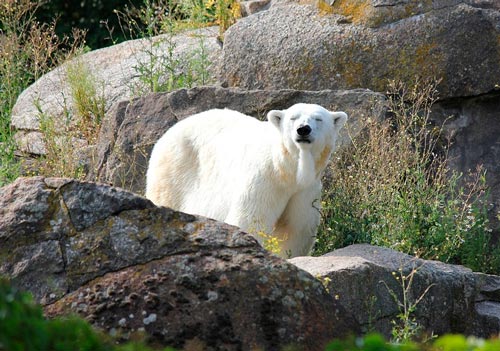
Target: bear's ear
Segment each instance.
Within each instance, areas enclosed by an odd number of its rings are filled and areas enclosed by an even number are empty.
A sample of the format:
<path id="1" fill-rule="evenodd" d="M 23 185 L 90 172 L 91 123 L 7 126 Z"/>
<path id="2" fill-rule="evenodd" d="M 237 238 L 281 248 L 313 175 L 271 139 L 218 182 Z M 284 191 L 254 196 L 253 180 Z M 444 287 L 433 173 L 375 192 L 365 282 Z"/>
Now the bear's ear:
<path id="1" fill-rule="evenodd" d="M 331 112 L 335 128 L 338 131 L 343 127 L 346 122 L 348 118 L 347 114 L 344 112 L 340 111 L 338 112 Z"/>
<path id="2" fill-rule="evenodd" d="M 279 110 L 272 110 L 268 112 L 267 117 L 268 121 L 270 121 L 276 128 L 280 129 L 282 119 L 284 118 L 284 112 Z"/>

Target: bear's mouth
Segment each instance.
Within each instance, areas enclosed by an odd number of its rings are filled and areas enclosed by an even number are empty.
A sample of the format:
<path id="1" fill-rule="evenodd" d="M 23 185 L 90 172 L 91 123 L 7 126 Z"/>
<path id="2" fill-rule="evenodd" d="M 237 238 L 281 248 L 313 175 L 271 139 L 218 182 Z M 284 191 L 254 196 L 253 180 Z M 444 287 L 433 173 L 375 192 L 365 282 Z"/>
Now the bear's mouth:
<path id="1" fill-rule="evenodd" d="M 299 143 L 306 143 L 310 144 L 312 142 L 311 139 L 310 139 L 306 137 L 300 137 L 296 139 L 296 142 Z"/>

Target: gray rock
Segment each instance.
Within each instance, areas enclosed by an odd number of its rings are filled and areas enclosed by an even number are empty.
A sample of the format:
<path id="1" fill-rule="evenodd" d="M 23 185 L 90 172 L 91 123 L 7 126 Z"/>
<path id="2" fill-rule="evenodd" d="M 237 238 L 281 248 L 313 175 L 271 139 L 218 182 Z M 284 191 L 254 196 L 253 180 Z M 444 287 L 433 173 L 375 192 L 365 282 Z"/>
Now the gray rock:
<path id="1" fill-rule="evenodd" d="M 267 10 L 270 6 L 271 0 L 246 0 L 240 2 L 241 8 L 242 17 L 245 17 L 261 11 Z"/>
<path id="2" fill-rule="evenodd" d="M 349 246 L 320 257 L 304 257 L 294 258 L 288 261 L 322 280 L 327 287 L 331 296 L 341 304 L 346 310 L 351 312 L 364 331 L 378 331 L 390 337 L 394 322 L 399 322 L 398 315 L 401 310 L 399 303 L 403 303 L 403 279 L 407 290 L 406 297 L 411 304 L 419 300 L 413 315 L 425 331 L 440 335 L 447 333 L 462 333 L 484 337 L 500 332 L 500 300 L 498 294 L 500 287 L 500 277 L 475 273 L 465 267 L 445 264 L 437 261 L 427 261 L 385 248 L 362 244 Z"/>
<path id="3" fill-rule="evenodd" d="M 0 190 L 0 274 L 9 276 L 17 288 L 33 292 L 36 300 L 44 305 L 46 315 L 51 317 L 76 312 L 103 330 L 112 334 L 120 333 L 125 339 L 136 333 L 145 332 L 151 344 L 184 348 L 197 347 L 204 350 L 281 349 L 292 344 L 304 350 L 319 350 L 332 338 L 358 332 L 358 326 L 336 301 L 332 300 L 321 284 L 314 277 L 264 250 L 253 237 L 231 226 L 201 217 L 193 216 L 154 206 L 150 201 L 126 191 L 100 184 L 88 183 L 67 179 L 37 177 L 20 179 Z"/>
<path id="4" fill-rule="evenodd" d="M 487 184 L 490 190 L 489 199 L 491 204 L 488 208 L 491 228 L 495 230 L 498 239 L 500 236 L 500 219 L 498 215 L 500 211 L 500 104 L 500 90 L 493 93 L 475 97 L 442 101 L 434 105 L 432 118 L 439 124 L 444 123 L 445 131 L 451 139 L 453 143 L 449 153 L 450 167 L 466 174 L 470 170 L 474 170 L 481 164 L 487 172 L 486 177 Z"/>
<path id="5" fill-rule="evenodd" d="M 473 325 L 475 330 L 480 330 L 482 336 L 487 337 L 498 335 L 500 328 L 500 302 L 494 302 L 486 301 L 484 302 L 480 302 L 475 305 L 475 312 L 477 316 L 473 321 Z"/>
<path id="6" fill-rule="evenodd" d="M 371 27 L 378 27 L 407 18 L 424 14 L 433 10 L 438 10 L 462 4 L 466 4 L 474 7 L 500 10 L 500 5 L 492 0 L 436 0 L 432 1 L 410 0 L 370 0 L 359 2 L 344 2 L 333 0 L 326 0 L 320 7 L 324 12 L 339 14 L 344 16 L 350 21 L 356 24 L 360 24 Z"/>
<path id="7" fill-rule="evenodd" d="M 228 29 L 225 36 L 221 74 L 221 83 L 225 86 L 236 86 L 247 89 L 291 89 L 312 90 L 366 88 L 376 91 L 386 91 L 388 79 L 399 79 L 410 83 L 418 76 L 426 78 L 436 77 L 443 79 L 439 87 L 442 98 L 476 95 L 492 91 L 498 83 L 500 51 L 498 36 L 500 32 L 500 13 L 496 5 L 477 7 L 458 1 L 429 1 L 429 9 L 423 8 L 414 15 L 410 12 L 400 20 L 373 28 L 363 24 L 361 19 L 370 19 L 352 3 L 360 22 L 340 15 L 319 10 L 316 5 L 305 5 L 294 2 L 277 4 L 270 9 L 242 19 Z M 395 9 L 389 2 L 382 7 L 377 1 L 364 1 L 357 4 L 369 4 L 384 19 L 383 9 Z M 421 4 L 421 0 L 397 2 L 403 7 Z"/>
<path id="8" fill-rule="evenodd" d="M 155 57 L 167 57 L 169 48 L 174 45 L 174 58 L 185 58 L 193 54 L 193 51 L 200 48 L 200 40 L 203 40 L 205 51 L 211 64 L 209 68 L 211 76 L 210 81 L 214 80 L 218 73 L 221 48 L 217 40 L 218 28 L 210 27 L 173 36 L 171 41 L 169 35 L 164 35 L 148 39 L 131 40 L 120 44 L 89 52 L 76 59 L 89 66 L 98 86 L 102 85 L 107 111 L 116 103 L 122 100 L 132 98 L 141 85 L 137 68 L 148 63 L 151 57 L 147 52 L 154 52 Z M 61 123 L 66 118 L 73 115 L 73 102 L 69 85 L 66 79 L 67 66 L 72 64 L 76 61 L 70 61 L 43 76 L 21 94 L 13 108 L 12 117 L 12 126 L 19 131 L 16 135 L 20 150 L 32 154 L 42 155 L 46 153 L 43 142 L 40 137 L 40 112 L 53 117 Z M 181 66 L 176 68 L 180 71 L 185 67 Z"/>
<path id="9" fill-rule="evenodd" d="M 97 163 L 88 178 L 112 184 L 142 194 L 145 188 L 145 173 L 151 149 L 160 136 L 170 127 L 180 120 L 193 114 L 213 108 L 229 108 L 264 120 L 268 111 L 274 109 L 284 109 L 298 102 L 315 103 L 330 109 L 346 111 L 349 115 L 348 128 L 344 128 L 340 143 L 346 143 L 350 140 L 347 135 L 348 130 L 353 136 L 357 134 L 366 119 L 371 118 L 376 120 L 384 117 L 386 113 L 386 101 L 384 96 L 367 90 L 339 91 L 321 91 L 317 92 L 286 90 L 261 91 L 263 90 L 248 91 L 215 87 L 201 87 L 187 90 L 183 89 L 169 93 L 154 94 L 128 102 L 122 102 L 116 105 L 104 123 L 98 141 Z"/>

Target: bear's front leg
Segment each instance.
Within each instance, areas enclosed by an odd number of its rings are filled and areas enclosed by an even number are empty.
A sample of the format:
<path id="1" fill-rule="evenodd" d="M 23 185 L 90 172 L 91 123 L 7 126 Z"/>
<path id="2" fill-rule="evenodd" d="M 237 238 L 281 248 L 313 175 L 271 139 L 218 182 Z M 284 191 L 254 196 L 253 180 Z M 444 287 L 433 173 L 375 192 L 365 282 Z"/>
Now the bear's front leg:
<path id="1" fill-rule="evenodd" d="M 308 255 L 313 247 L 321 216 L 321 182 L 319 180 L 310 186 L 298 192 L 291 197 L 283 213 L 278 220 L 272 234 L 280 240 L 281 248 L 281 257 L 288 258 Z"/>
<path id="2" fill-rule="evenodd" d="M 242 230 L 252 234 L 262 245 L 266 236 L 271 235 L 276 222 L 285 209 L 287 203 L 290 196 L 286 191 L 277 191 L 273 189 L 265 191 L 259 191 L 254 187 L 248 187 L 246 191 L 234 196 L 228 214 L 225 219 L 226 223 L 240 227 Z"/>

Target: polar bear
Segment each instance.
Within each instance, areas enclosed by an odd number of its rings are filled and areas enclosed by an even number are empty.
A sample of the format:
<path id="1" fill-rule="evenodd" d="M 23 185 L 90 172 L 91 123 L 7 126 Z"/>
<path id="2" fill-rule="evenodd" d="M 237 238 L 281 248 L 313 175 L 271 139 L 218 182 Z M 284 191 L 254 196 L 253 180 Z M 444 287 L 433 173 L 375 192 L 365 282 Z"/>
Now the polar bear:
<path id="1" fill-rule="evenodd" d="M 152 150 L 146 177 L 146 197 L 156 204 L 184 212 L 205 216 L 237 226 L 254 235 L 261 245 L 264 239 L 259 233 L 276 236 L 281 246 L 280 256 L 288 258 L 308 254 L 313 246 L 320 219 L 320 207 L 321 177 L 336 143 L 340 130 L 347 120 L 345 112 L 331 112 L 319 105 L 299 103 L 285 110 L 273 110 L 267 113 L 267 122 L 227 109 L 213 109 L 189 117 L 177 123 L 160 138 Z"/>

